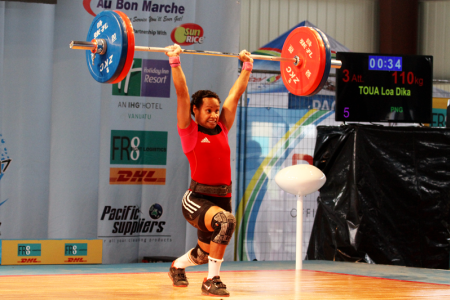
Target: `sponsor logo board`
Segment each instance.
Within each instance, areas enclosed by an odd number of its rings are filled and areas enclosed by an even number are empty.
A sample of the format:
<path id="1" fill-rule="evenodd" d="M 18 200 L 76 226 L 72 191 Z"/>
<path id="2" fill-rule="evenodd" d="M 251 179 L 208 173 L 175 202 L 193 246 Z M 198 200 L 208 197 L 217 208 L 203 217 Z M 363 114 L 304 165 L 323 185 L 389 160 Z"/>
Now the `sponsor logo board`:
<path id="1" fill-rule="evenodd" d="M 85 258 L 79 257 L 71 257 L 69 258 L 63 262 L 67 263 L 87 263 L 87 260 L 83 259 Z"/>
<path id="2" fill-rule="evenodd" d="M 133 205 L 127 205 L 119 207 L 108 206 L 104 206 L 103 210 L 100 216 L 100 222 L 111 222 L 111 228 L 110 235 L 106 236 L 98 236 L 102 238 L 107 237 L 134 236 L 139 237 L 145 236 L 149 237 L 150 236 L 156 237 L 163 233 L 167 221 L 159 220 L 163 214 L 163 209 L 161 205 L 157 203 L 151 205 L 149 212 L 150 220 L 142 213 L 140 207 Z"/>
<path id="3" fill-rule="evenodd" d="M 87 256 L 88 246 L 88 244 L 86 243 L 66 243 L 65 246 L 65 256 Z"/>
<path id="4" fill-rule="evenodd" d="M 18 260 L 18 264 L 40 264 L 41 262 L 40 260 L 39 262 L 37 258 L 22 258 L 19 262 Z"/>
<path id="5" fill-rule="evenodd" d="M 7 265 L 42 264 L 102 264 L 102 255 L 103 241 L 99 239 L 95 240 L 1 240 L 1 265 Z"/>
<path id="6" fill-rule="evenodd" d="M 37 244 L 18 244 L 17 251 L 17 256 L 41 256 L 41 244 L 39 243 L 35 243 Z"/>
<path id="7" fill-rule="evenodd" d="M 120 10 L 126 12 L 137 12 L 139 11 L 152 13 L 151 14 L 150 18 L 144 22 L 160 21 L 164 22 L 181 20 L 182 16 L 172 16 L 175 14 L 183 15 L 185 12 L 185 7 L 174 2 L 170 4 L 166 3 L 163 1 L 156 1 L 144 0 L 139 2 L 123 0 L 83 0 L 83 6 L 86 11 L 93 16 L 95 16 L 102 11 L 106 9 Z M 131 20 L 135 22 L 133 17 Z"/>
<path id="8" fill-rule="evenodd" d="M 165 185 L 166 179 L 166 169 L 148 168 L 110 168 L 110 184 L 118 184 L 133 185 L 137 184 L 148 185 Z"/>
<path id="9" fill-rule="evenodd" d="M 135 58 L 128 74 L 124 80 L 112 86 L 112 95 L 121 96 L 136 96 L 147 97 L 170 98 L 171 68 L 168 60 L 156 60 Z"/>
<path id="10" fill-rule="evenodd" d="M 166 165 L 167 155 L 167 141 L 168 133 L 160 131 L 144 131 L 122 130 L 111 130 L 111 149 L 110 164 L 117 164 L 140 165 Z"/>
<path id="11" fill-rule="evenodd" d="M 186 46 L 196 44 L 202 44 L 204 41 L 204 32 L 203 28 L 199 25 L 194 23 L 187 23 L 179 26 L 173 29 L 171 33 L 171 38 L 173 42 L 178 44 L 182 46 Z"/>

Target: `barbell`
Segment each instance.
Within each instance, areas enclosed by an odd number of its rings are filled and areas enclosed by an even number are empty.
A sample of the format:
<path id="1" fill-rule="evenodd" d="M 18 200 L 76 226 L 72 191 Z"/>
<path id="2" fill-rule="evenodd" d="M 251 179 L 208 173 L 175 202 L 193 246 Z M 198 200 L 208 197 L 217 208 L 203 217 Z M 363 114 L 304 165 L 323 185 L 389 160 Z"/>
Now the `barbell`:
<path id="1" fill-rule="evenodd" d="M 154 52 L 167 52 L 172 50 L 165 48 L 136 46 L 133 25 L 125 13 L 118 11 L 103 11 L 96 16 L 90 26 L 87 37 L 87 41 L 71 41 L 70 48 L 86 50 L 86 59 L 89 71 L 94 79 L 99 82 L 114 84 L 122 81 L 127 75 L 132 65 L 135 51 Z M 281 52 L 281 57 L 251 54 L 250 58 L 264 60 L 279 61 L 282 80 L 288 90 L 293 94 L 301 96 L 310 96 L 319 92 L 326 82 L 331 68 L 341 68 L 341 61 L 332 59 L 330 45 L 326 36 L 321 30 L 311 27 L 298 27 L 287 36 Z M 222 52 L 182 49 L 182 54 L 204 55 L 226 57 L 239 57 L 239 54 Z"/>

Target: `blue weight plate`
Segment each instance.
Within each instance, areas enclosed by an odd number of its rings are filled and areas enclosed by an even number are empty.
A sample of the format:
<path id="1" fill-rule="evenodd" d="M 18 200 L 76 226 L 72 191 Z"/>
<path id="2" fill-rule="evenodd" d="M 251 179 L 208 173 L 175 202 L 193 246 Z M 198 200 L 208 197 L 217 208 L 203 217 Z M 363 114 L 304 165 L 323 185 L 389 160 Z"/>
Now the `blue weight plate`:
<path id="1" fill-rule="evenodd" d="M 312 96 L 318 93 L 323 87 L 327 81 L 331 67 L 331 50 L 329 42 L 327 37 L 320 29 L 316 28 L 314 28 L 319 34 L 321 36 L 325 46 L 326 52 L 326 62 L 323 76 L 318 86 L 315 91 L 311 94 L 308 96 Z"/>
<path id="2" fill-rule="evenodd" d="M 87 37 L 87 41 L 91 41 L 93 39 L 106 39 L 107 47 L 106 53 L 102 55 L 96 54 L 94 60 L 92 60 L 92 54 L 90 51 L 86 51 L 86 59 L 89 71 L 95 80 L 102 83 L 109 83 L 114 81 L 120 74 L 126 62 L 128 41 L 126 30 L 121 18 L 118 14 L 112 11 L 103 11 L 95 17 L 89 29 Z"/>

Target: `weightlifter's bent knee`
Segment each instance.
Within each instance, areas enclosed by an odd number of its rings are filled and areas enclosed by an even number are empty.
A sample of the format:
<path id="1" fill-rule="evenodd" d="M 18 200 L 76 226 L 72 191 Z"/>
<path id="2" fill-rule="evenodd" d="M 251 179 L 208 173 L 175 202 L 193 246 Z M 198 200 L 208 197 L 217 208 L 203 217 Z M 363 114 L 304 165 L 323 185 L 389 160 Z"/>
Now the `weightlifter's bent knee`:
<path id="1" fill-rule="evenodd" d="M 236 226 L 236 220 L 233 214 L 229 212 L 225 211 L 220 211 L 213 216 L 211 223 L 211 227 L 213 228 L 213 232 L 211 237 L 211 241 L 215 243 L 224 245 L 228 245 Z"/>

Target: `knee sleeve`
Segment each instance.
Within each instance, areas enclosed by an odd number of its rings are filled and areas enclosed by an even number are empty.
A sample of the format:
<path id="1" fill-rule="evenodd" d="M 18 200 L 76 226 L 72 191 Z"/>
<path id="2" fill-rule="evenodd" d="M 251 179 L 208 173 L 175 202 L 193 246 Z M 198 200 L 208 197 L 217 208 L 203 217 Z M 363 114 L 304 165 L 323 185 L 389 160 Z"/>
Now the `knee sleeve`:
<path id="1" fill-rule="evenodd" d="M 208 259 L 209 253 L 205 252 L 203 249 L 202 250 L 198 244 L 197 243 L 196 247 L 191 250 L 190 254 L 190 258 L 195 264 L 200 265 L 208 263 Z"/>
<path id="2" fill-rule="evenodd" d="M 234 216 L 230 213 L 226 211 L 222 211 L 213 216 L 212 220 L 211 225 L 214 231 L 211 237 L 211 241 L 220 244 L 224 245 L 228 245 L 236 226 L 236 220 Z"/>

